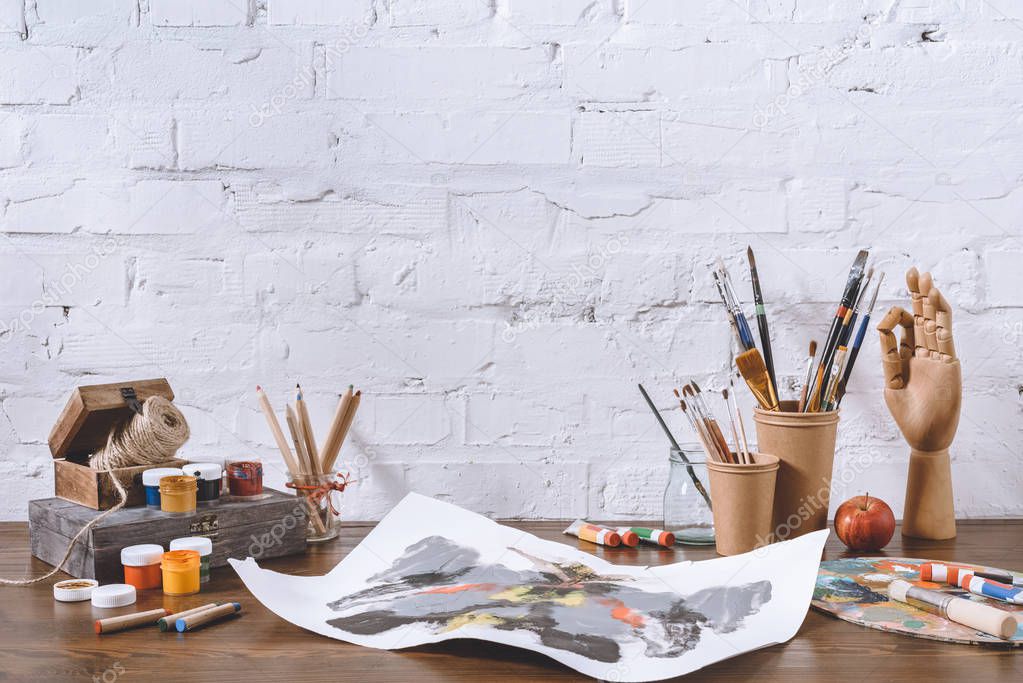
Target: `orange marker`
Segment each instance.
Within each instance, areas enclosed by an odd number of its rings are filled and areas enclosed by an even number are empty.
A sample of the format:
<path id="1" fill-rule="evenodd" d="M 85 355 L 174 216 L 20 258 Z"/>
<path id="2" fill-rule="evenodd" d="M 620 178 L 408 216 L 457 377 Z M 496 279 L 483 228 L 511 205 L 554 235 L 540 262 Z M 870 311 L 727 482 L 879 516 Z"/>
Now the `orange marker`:
<path id="1" fill-rule="evenodd" d="M 565 533 L 596 544 L 615 547 L 621 544 L 622 538 L 616 531 L 600 526 L 588 523 L 583 520 L 576 520 L 563 532 Z"/>

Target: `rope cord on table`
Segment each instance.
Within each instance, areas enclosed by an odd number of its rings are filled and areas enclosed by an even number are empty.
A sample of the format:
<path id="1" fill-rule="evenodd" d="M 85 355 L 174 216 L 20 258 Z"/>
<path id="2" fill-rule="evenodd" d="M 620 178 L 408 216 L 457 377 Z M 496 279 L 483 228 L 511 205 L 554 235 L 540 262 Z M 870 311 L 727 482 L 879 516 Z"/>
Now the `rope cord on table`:
<path id="1" fill-rule="evenodd" d="M 60 571 L 67 562 L 76 543 L 99 522 L 107 516 L 124 507 L 127 501 L 127 493 L 118 478 L 109 470 L 105 471 L 110 474 L 119 497 L 118 503 L 88 522 L 72 539 L 63 557 L 53 570 L 39 577 L 28 579 L 8 579 L 0 576 L 0 585 L 26 586 L 46 580 Z"/>

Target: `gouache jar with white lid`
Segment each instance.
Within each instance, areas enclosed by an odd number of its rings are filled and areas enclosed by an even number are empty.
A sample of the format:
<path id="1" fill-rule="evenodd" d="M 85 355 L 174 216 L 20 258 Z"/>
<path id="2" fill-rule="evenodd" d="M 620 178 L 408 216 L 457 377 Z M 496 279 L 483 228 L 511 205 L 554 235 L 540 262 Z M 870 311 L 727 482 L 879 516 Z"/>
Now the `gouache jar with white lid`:
<path id="1" fill-rule="evenodd" d="M 157 588 L 161 587 L 162 577 L 160 565 L 164 550 L 162 546 L 157 544 L 144 544 L 124 547 L 120 555 L 124 573 L 124 583 L 133 586 L 138 590 L 144 590 Z"/>
<path id="2" fill-rule="evenodd" d="M 200 583 L 207 583 L 210 578 L 210 572 L 213 547 L 213 543 L 210 538 L 198 536 L 200 537 L 186 537 L 174 539 L 170 541 L 169 549 L 173 551 L 176 550 L 191 550 L 199 553 L 200 563 Z"/>
<path id="3" fill-rule="evenodd" d="M 183 470 L 179 468 L 155 468 L 146 470 L 142 474 L 142 482 L 145 490 L 147 507 L 152 508 L 159 509 L 161 505 L 159 486 L 160 479 L 167 476 L 179 476 L 184 474 Z"/>

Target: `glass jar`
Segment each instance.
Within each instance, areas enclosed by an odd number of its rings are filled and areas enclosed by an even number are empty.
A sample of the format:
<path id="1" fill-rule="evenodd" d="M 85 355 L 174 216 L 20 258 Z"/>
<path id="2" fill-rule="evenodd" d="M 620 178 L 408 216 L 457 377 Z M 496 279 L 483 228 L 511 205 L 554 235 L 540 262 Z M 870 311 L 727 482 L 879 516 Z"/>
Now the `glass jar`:
<path id="1" fill-rule="evenodd" d="M 337 480 L 332 474 L 302 476 L 289 483 L 289 488 L 295 489 L 297 496 L 303 499 L 308 519 L 307 542 L 312 543 L 324 542 L 336 538 L 339 532 L 340 491 L 332 487 Z"/>
<path id="2" fill-rule="evenodd" d="M 664 529 L 675 533 L 677 543 L 692 545 L 712 545 L 715 541 L 710 495 L 710 487 L 704 452 L 698 447 L 679 449 L 672 447 L 669 453 L 669 479 L 664 496 Z"/>

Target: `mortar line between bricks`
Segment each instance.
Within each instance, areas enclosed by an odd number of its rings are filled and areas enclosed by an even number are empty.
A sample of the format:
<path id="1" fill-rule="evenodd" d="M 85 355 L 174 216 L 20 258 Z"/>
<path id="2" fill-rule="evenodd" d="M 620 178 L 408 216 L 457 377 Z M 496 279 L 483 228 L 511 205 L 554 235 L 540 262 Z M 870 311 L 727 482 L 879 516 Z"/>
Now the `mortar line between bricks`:
<path id="1" fill-rule="evenodd" d="M 760 233 L 752 229 L 726 209 L 709 194 L 705 196 L 721 210 L 728 215 L 742 228 L 748 233 L 756 237 L 768 247 L 773 250 L 780 256 L 791 263 L 798 270 L 811 277 L 814 276 L 768 240 Z M 635 127 L 626 117 L 619 112 L 612 109 L 606 110 L 620 119 L 622 123 L 630 128 L 638 135 L 660 148 L 661 153 L 683 168 L 685 164 L 663 149 L 659 143 L 649 140 L 644 132 Z M 739 140 L 726 150 L 724 154 L 711 164 L 712 167 L 718 163 L 737 146 L 745 136 L 739 138 Z M 592 93 L 580 87 L 583 92 L 593 97 Z"/>

